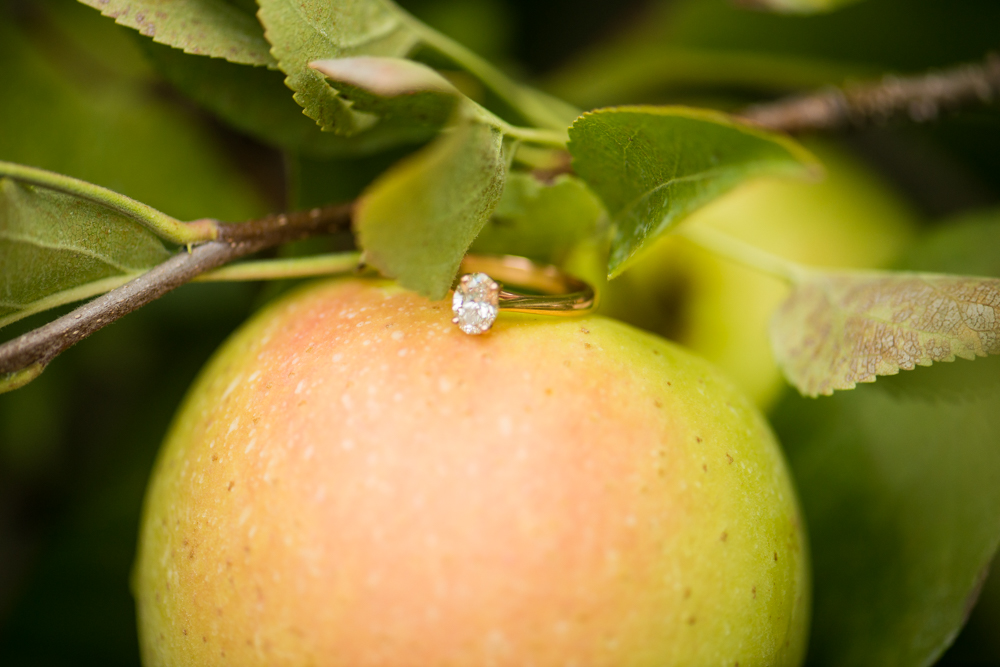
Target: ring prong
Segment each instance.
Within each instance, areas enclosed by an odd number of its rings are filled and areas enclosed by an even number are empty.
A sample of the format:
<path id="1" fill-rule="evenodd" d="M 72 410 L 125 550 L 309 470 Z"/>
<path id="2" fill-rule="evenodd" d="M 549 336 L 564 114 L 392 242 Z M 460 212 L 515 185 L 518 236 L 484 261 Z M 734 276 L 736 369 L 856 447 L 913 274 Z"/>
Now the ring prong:
<path id="1" fill-rule="evenodd" d="M 452 323 L 457 324 L 459 323 L 459 318 L 457 317 L 455 317 L 451 319 Z"/>
<path id="2" fill-rule="evenodd" d="M 470 281 L 471 277 L 469 274 L 465 274 L 460 279 L 463 284 L 468 284 L 469 280 Z"/>
<path id="3" fill-rule="evenodd" d="M 491 289 L 495 290 L 499 289 L 499 284 L 495 281 L 491 283 Z"/>

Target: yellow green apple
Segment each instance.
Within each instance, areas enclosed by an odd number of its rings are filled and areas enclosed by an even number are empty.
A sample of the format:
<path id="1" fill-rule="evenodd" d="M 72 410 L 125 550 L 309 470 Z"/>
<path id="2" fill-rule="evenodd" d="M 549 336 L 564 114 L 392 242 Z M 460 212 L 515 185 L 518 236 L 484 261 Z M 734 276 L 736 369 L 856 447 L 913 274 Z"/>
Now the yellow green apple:
<path id="1" fill-rule="evenodd" d="M 784 384 L 773 358 L 767 334 L 769 318 L 789 290 L 783 282 L 716 256 L 673 234 L 658 242 L 625 273 L 606 285 L 601 312 L 680 342 L 720 366 L 761 408 L 769 408 Z M 831 144 L 810 141 L 809 146 L 825 165 L 826 177 L 817 182 L 765 177 L 736 189 L 695 213 L 683 225 L 715 228 L 769 252 L 806 265 L 854 268 L 885 267 L 913 237 L 918 218 L 908 204 L 862 162 Z"/>
<path id="2" fill-rule="evenodd" d="M 143 661 L 147 667 L 171 665 L 463 665 L 796 666 L 803 658 L 809 610 L 809 571 L 801 517 L 785 464 L 765 420 L 722 374 L 677 346 L 605 317 L 557 318 L 502 315 L 488 335 L 467 336 L 450 323 L 451 310 L 384 282 L 354 279 L 317 284 L 268 307 L 232 337 L 207 366 L 180 410 L 159 457 L 148 492 L 134 577 Z"/>

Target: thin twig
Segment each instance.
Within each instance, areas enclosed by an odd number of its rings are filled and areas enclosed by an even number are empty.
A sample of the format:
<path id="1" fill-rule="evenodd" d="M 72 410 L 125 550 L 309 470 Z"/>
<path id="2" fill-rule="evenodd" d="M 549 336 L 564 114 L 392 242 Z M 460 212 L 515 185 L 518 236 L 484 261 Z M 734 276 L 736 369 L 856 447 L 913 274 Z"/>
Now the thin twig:
<path id="1" fill-rule="evenodd" d="M 44 366 L 60 353 L 91 334 L 203 273 L 232 261 L 278 244 L 320 234 L 346 230 L 350 227 L 351 205 L 340 205 L 291 214 L 275 215 L 244 223 L 218 223 L 219 240 L 195 246 L 189 251 L 182 251 L 139 277 L 85 304 L 65 315 L 41 327 L 0 345 L 0 377 L 34 366 Z"/>
<path id="2" fill-rule="evenodd" d="M 977 104 L 988 104 L 1000 98 L 1000 57 L 992 54 L 981 63 L 963 65 L 922 75 L 907 77 L 887 76 L 878 81 L 822 90 L 814 93 L 751 106 L 738 115 L 763 127 L 795 134 L 813 131 L 825 131 L 883 123 L 897 117 L 905 117 L 915 122 L 925 122 L 935 119 L 943 112 Z"/>
<path id="3" fill-rule="evenodd" d="M 218 229 L 218 240 L 196 246 L 188 252 L 182 252 L 150 271 L 40 328 L 0 345 L 0 387 L 6 377 L 21 372 L 26 382 L 58 354 L 101 328 L 199 275 L 240 258 L 281 243 L 318 234 L 345 230 L 350 227 L 351 204 L 297 213 L 276 215 L 240 224 L 218 223 L 209 219 L 185 224 L 192 229 Z M 749 107 L 740 115 L 745 119 L 767 128 L 793 133 L 854 127 L 884 122 L 896 116 L 904 115 L 917 122 L 934 119 L 943 111 L 973 104 L 987 104 L 1000 97 L 1000 58 L 991 55 L 983 62 L 913 77 L 886 77 L 879 81 L 833 89 Z M 572 171 L 568 159 L 564 165 L 545 175 L 549 177 Z"/>

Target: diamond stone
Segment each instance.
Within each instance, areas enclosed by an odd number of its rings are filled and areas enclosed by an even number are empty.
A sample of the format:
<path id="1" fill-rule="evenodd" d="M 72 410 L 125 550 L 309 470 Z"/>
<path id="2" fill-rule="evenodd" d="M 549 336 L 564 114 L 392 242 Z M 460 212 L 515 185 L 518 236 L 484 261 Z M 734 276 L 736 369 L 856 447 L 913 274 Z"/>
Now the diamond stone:
<path id="1" fill-rule="evenodd" d="M 485 273 L 475 273 L 462 276 L 454 292 L 452 308 L 455 315 L 453 322 L 457 324 L 462 331 L 468 334 L 480 334 L 489 330 L 497 316 L 498 310 L 499 285 Z"/>

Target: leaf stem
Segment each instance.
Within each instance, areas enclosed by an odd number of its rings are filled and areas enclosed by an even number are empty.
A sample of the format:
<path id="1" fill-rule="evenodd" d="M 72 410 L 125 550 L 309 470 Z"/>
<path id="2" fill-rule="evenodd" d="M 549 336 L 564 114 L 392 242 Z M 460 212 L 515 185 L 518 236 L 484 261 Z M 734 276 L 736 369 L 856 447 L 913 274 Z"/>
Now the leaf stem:
<path id="1" fill-rule="evenodd" d="M 568 142 L 568 135 L 565 130 L 559 131 L 544 129 L 529 128 L 511 125 L 502 121 L 500 129 L 507 135 L 527 143 L 565 149 Z"/>
<path id="2" fill-rule="evenodd" d="M 530 122 L 551 130 L 565 130 L 569 123 L 564 114 L 555 111 L 553 107 L 557 102 L 546 103 L 542 94 L 515 82 L 486 60 L 464 46 L 421 22 L 397 5 L 396 9 L 407 22 L 409 28 L 415 32 L 424 43 L 454 61 L 483 82 L 506 102 L 522 113 Z"/>
<path id="3" fill-rule="evenodd" d="M 494 127 L 506 135 L 523 142 L 566 150 L 569 138 L 567 127 L 556 130 L 518 126 L 504 120 L 491 111 L 466 97 L 464 111 L 467 119 Z"/>
<path id="4" fill-rule="evenodd" d="M 192 282 L 241 281 L 284 279 L 342 274 L 355 272 L 361 265 L 361 252 L 345 252 L 302 257 L 243 262 L 222 267 L 197 276 Z"/>
<path id="5" fill-rule="evenodd" d="M 792 261 L 772 254 L 737 239 L 730 235 L 703 225 L 685 226 L 676 233 L 715 254 L 746 267 L 778 278 L 792 284 L 798 284 L 809 270 L 805 267 Z"/>
<path id="6" fill-rule="evenodd" d="M 162 238 L 179 245 L 184 245 L 213 240 L 218 237 L 218 226 L 214 220 L 205 219 L 187 223 L 182 222 L 145 204 L 103 187 L 64 175 L 20 164 L 0 161 L 0 177 L 6 176 L 18 181 L 54 190 L 79 197 L 104 206 L 134 220 Z"/>

